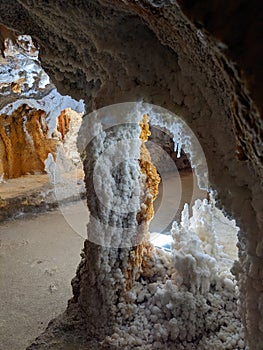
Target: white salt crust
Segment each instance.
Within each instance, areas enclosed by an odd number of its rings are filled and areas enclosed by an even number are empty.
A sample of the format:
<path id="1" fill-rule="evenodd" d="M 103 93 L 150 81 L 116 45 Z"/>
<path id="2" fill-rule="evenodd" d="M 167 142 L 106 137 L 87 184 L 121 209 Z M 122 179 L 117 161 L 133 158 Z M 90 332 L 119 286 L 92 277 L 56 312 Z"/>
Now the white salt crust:
<path id="1" fill-rule="evenodd" d="M 115 306 L 116 318 L 116 326 L 112 335 L 105 338 L 103 346 L 109 345 L 118 349 L 145 349 L 220 350 L 227 349 L 238 350 L 245 349 L 244 335 L 238 311 L 238 291 L 234 277 L 231 273 L 232 262 L 222 251 L 222 247 L 218 246 L 216 233 L 214 229 L 214 222 L 219 211 L 206 201 L 197 200 L 193 209 L 193 215 L 189 219 L 189 211 L 186 205 L 182 214 L 181 224 L 174 223 L 171 232 L 174 240 L 172 253 L 156 248 L 151 259 L 150 274 L 137 281 L 131 290 L 119 299 L 119 303 Z M 229 220 L 228 225 L 234 225 Z"/>

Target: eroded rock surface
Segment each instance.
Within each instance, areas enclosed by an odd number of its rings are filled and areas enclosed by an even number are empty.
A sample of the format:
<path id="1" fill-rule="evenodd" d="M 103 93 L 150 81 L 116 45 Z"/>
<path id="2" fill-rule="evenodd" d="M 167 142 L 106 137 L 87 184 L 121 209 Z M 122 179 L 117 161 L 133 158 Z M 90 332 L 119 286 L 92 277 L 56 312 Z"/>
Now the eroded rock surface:
<path id="1" fill-rule="evenodd" d="M 49 153 L 53 154 L 55 158 L 57 140 L 48 138 L 48 126 L 46 120 L 46 113 L 42 110 L 37 110 L 30 108 L 26 105 L 22 105 L 12 115 L 0 115 L 1 124 L 0 129 L 0 172 L 4 179 L 19 177 L 28 174 L 38 174 L 44 172 L 45 165 L 44 163 Z"/>

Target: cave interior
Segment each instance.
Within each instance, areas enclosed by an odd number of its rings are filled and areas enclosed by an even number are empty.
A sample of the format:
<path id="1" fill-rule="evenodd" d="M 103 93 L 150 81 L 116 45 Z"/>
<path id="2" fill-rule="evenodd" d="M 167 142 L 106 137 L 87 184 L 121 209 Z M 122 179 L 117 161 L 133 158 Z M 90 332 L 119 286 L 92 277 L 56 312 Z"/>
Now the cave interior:
<path id="1" fill-rule="evenodd" d="M 26 349 L 198 349 L 263 350 L 263 221 L 262 178 L 263 173 L 262 68 L 262 3 L 256 0 L 248 1 L 132 0 L 55 1 L 35 0 L 0 0 L 1 77 L 0 82 L 0 189 L 1 221 L 5 222 L 20 212 L 37 212 L 61 208 L 66 201 L 86 201 L 89 219 L 82 234 L 84 239 L 80 262 L 71 283 L 72 295 L 64 312 L 52 319 L 45 330 Z M 27 198 L 5 198 L 4 185 L 9 192 L 19 179 L 36 178 L 38 175 L 45 183 L 37 195 L 31 192 Z M 230 258 L 219 243 L 221 230 L 225 241 L 231 233 L 236 239 L 238 253 Z M 187 201 L 180 202 L 185 172 L 191 173 L 191 195 Z M 159 209 L 169 216 L 153 238 L 153 224 Z M 181 187 L 173 194 L 167 186 L 171 178 L 178 179 Z"/>

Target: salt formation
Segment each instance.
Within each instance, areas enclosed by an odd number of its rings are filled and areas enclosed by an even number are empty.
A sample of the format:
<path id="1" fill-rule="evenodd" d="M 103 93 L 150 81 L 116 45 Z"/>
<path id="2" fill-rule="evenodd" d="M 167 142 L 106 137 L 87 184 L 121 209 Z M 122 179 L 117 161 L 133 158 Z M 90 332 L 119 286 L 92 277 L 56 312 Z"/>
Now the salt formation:
<path id="1" fill-rule="evenodd" d="M 55 88 L 42 98 L 38 99 L 32 98 L 24 98 L 23 95 L 16 101 L 6 105 L 6 106 L 1 109 L 0 114 L 10 115 L 21 105 L 25 104 L 32 108 L 40 109 L 46 112 L 47 118 L 46 117 L 49 131 L 48 136 L 51 137 L 53 132 L 54 132 L 57 125 L 57 118 L 64 109 L 69 108 L 77 112 L 82 114 L 84 111 L 84 105 L 83 101 L 78 102 L 74 100 L 68 96 L 61 96 Z"/>
<path id="2" fill-rule="evenodd" d="M 145 186 L 154 189 L 153 185 L 148 183 L 150 176 L 141 175 L 141 171 L 147 173 L 148 160 L 143 160 L 147 151 L 143 148 L 140 138 L 141 130 L 139 124 L 141 116 L 139 105 L 131 103 L 116 105 L 97 111 L 85 117 L 82 124 L 78 141 L 78 148 L 84 162 L 92 155 L 94 159 L 88 161 L 86 169 L 86 178 L 92 179 L 92 186 L 87 187 L 88 195 L 88 204 L 91 214 L 88 239 L 94 243 L 109 247 L 129 247 L 139 243 L 145 229 L 145 220 L 148 216 L 147 209 L 153 199 L 153 194 L 144 193 L 145 200 L 140 193 Z M 111 215 L 110 222 L 102 217 Z M 141 224 L 138 229 L 138 220 Z M 140 164 L 137 159 L 141 159 Z M 140 211 L 140 219 L 138 217 Z"/>
<path id="3" fill-rule="evenodd" d="M 57 118 L 64 109 L 70 108 L 79 113 L 83 113 L 84 109 L 84 105 L 83 101 L 76 101 L 69 96 L 64 96 L 60 95 L 41 66 L 38 57 L 38 50 L 34 45 L 30 36 L 23 35 L 18 37 L 14 43 L 6 38 L 4 56 L 0 62 L 0 69 L 1 73 L 0 80 L 0 97 L 1 95 L 0 114 L 11 116 L 18 108 L 24 104 L 32 108 L 44 111 L 46 114 L 46 119 L 48 126 L 48 136 L 50 139 L 57 126 Z"/>
<path id="4" fill-rule="evenodd" d="M 73 296 L 64 315 L 50 325 L 46 333 L 28 349 L 37 349 L 49 333 L 59 332 L 52 327 L 58 327 L 63 331 L 68 325 L 73 323 L 80 339 L 85 342 L 96 339 L 101 349 L 159 349 L 163 347 L 173 350 L 200 350 L 221 349 L 238 350 L 245 349 L 244 338 L 237 305 L 238 291 L 234 277 L 231 273 L 232 261 L 223 252 L 217 241 L 216 222 L 217 210 L 212 202 L 196 200 L 191 218 L 185 205 L 180 225 L 174 222 L 171 233 L 173 241 L 171 253 L 155 247 L 149 241 L 149 223 L 153 215 L 153 201 L 158 191 L 159 176 L 151 162 L 150 156 L 145 146 L 149 135 L 149 122 L 161 123 L 154 114 L 154 106 L 144 105 L 140 103 L 118 104 L 100 110 L 84 117 L 79 133 L 78 148 L 84 164 L 87 201 L 90 212 L 90 220 L 87 226 L 88 235 L 81 255 L 82 259 L 72 283 Z M 167 114 L 165 127 L 173 133 L 174 139 L 181 137 L 180 142 L 184 145 L 184 137 L 189 143 L 189 153 L 194 152 L 190 146 L 187 130 L 183 129 L 178 116 L 176 128 L 172 116 Z M 199 167 L 199 176 L 206 175 L 205 163 L 197 157 L 196 151 L 191 157 L 204 166 Z M 50 168 L 54 165 L 50 156 Z M 145 114 L 151 109 L 152 115 Z M 55 169 L 51 170 L 51 174 L 55 174 Z"/>
<path id="5" fill-rule="evenodd" d="M 5 49 L 3 52 L 4 57 L 0 61 L 0 94 L 1 98 L 0 109 L 0 114 L 4 114 L 11 115 L 21 104 L 26 104 L 33 108 L 44 110 L 47 114 L 47 118 L 51 135 L 56 125 L 56 119 L 62 110 L 66 108 L 71 108 L 80 113 L 84 111 L 84 105 L 83 101 L 76 101 L 69 96 L 64 96 L 60 95 L 41 66 L 38 57 L 39 52 L 33 43 L 31 37 L 27 35 L 20 35 L 12 41 L 9 39 L 5 39 Z"/>
<path id="6" fill-rule="evenodd" d="M 49 180 L 51 184 L 57 184 L 61 182 L 61 179 L 60 174 L 57 168 L 56 162 L 55 162 L 52 154 L 50 153 L 49 153 L 47 158 L 45 161 L 45 170 L 47 173 L 49 177 Z"/>
<path id="7" fill-rule="evenodd" d="M 74 168 L 72 164 L 80 164 L 80 159 L 76 147 L 77 132 L 81 122 L 81 114 L 84 110 L 84 101 L 77 102 L 70 97 L 60 95 L 41 66 L 38 57 L 38 49 L 34 44 L 30 36 L 24 35 L 17 36 L 6 28 L 0 28 L 9 33 L 10 38 L 5 39 L 4 44 L 3 56 L 0 61 L 0 86 L 1 104 L 0 117 L 1 121 L 0 132 L 0 175 L 4 178 L 11 178 L 29 174 L 43 173 L 45 169 L 45 161 L 47 157 L 46 166 L 49 174 L 54 174 L 50 167 L 54 159 L 59 161 L 55 168 L 61 173 L 69 171 Z M 71 123 L 72 128 L 63 142 L 65 149 L 61 146 L 57 131 L 58 118 L 64 109 L 72 114 Z M 60 182 L 57 171 L 56 182 L 53 175 L 49 176 L 52 184 Z M 69 112 L 70 107 L 75 111 Z"/>
<path id="8" fill-rule="evenodd" d="M 174 113 L 172 113 L 165 109 L 161 107 L 143 103 L 141 107 L 143 111 L 151 116 L 151 125 L 162 130 L 167 130 L 168 134 L 172 134 L 174 145 L 174 150 L 177 154 L 178 159 L 181 155 L 181 150 L 183 149 L 185 154 L 188 156 L 193 169 L 195 172 L 198 180 L 198 184 L 201 189 L 208 190 L 208 175 L 206 159 L 205 155 L 199 142 L 195 135 L 189 126 L 180 118 Z"/>
<path id="9" fill-rule="evenodd" d="M 151 134 L 148 141 L 146 145 L 151 155 L 152 160 L 154 164 L 157 168 L 160 174 L 164 174 L 168 172 L 173 172 L 176 167 L 179 170 L 187 170 L 191 169 L 191 165 L 186 155 L 182 148 L 180 158 L 177 157 L 177 153 L 174 152 L 174 148 L 175 149 L 172 135 L 167 130 L 163 131 L 160 127 L 155 128 L 152 124 L 150 128 Z"/>
<path id="10" fill-rule="evenodd" d="M 24 97 L 40 98 L 41 94 L 44 96 L 48 90 L 52 89 L 52 85 L 48 76 L 43 70 L 38 59 L 38 50 L 34 45 L 30 36 L 22 35 L 15 37 L 15 34 L 13 37 L 13 41 L 7 38 L 4 43 L 5 47 L 3 54 L 4 58 L 1 58 L 1 66 L 0 91 L 2 96 L 6 96 L 6 98 L 14 101 L 19 98 L 21 93 Z M 6 100 L 2 99 L 1 103 L 1 107 L 7 105 Z"/>
<path id="11" fill-rule="evenodd" d="M 68 215 L 64 211 L 63 202 L 71 197 L 71 200 L 80 200 L 84 197 L 85 189 L 83 178 L 84 176 L 83 171 L 83 167 L 77 147 L 77 139 L 78 133 L 82 120 L 82 114 L 74 111 L 68 108 L 62 112 L 57 120 L 57 127 L 53 133 L 53 137 L 57 137 L 59 141 L 57 145 L 55 166 L 57 182 L 51 182 L 54 186 L 54 191 L 57 201 L 61 204 L 60 208 L 65 218 L 75 231 L 83 237 L 83 232 L 77 232 L 80 231 L 73 226 L 75 226 L 68 217 Z M 60 118 L 66 118 L 68 126 L 66 130 L 60 130 L 61 126 Z M 81 205 L 81 208 L 86 217 L 88 212 L 87 208 Z"/>
<path id="12" fill-rule="evenodd" d="M 260 2 L 256 1 L 254 6 L 236 1 L 237 14 L 233 9 L 232 3 L 227 2 L 223 12 L 219 1 L 210 1 L 203 7 L 194 4 L 191 20 L 186 18 L 177 1 L 127 0 L 113 1 L 101 0 L 73 2 L 67 7 L 63 1 L 56 2 L 38 1 L 17 1 L 0 1 L 0 21 L 23 32 L 30 31 L 38 40 L 43 49 L 41 58 L 60 90 L 77 98 L 85 98 L 88 108 L 98 108 L 114 103 L 143 99 L 175 111 L 180 110 L 180 115 L 187 121 L 202 143 L 209 166 L 209 181 L 218 194 L 221 206 L 236 219 L 241 229 L 239 236 L 239 262 L 235 269 L 239 284 L 242 318 L 246 331 L 246 337 L 252 349 L 261 350 L 263 341 L 261 300 L 262 288 L 262 217 L 262 120 L 258 107 L 262 109 L 261 85 L 263 81 L 261 52 L 263 42 L 259 38 L 261 19 Z M 211 30 L 229 44 L 229 50 L 224 53 L 210 33 L 198 28 L 201 12 L 201 20 L 208 18 Z M 98 250 L 89 249 L 90 256 L 96 260 Z M 89 264 L 83 265 L 82 273 L 86 277 Z M 200 41 L 198 29 L 202 31 L 202 37 L 207 45 Z M 236 25 L 233 31 L 233 21 L 228 21 L 232 16 Z M 237 66 L 230 61 L 234 58 L 238 62 Z M 99 314 L 94 312 L 93 320 Z"/>
<path id="13" fill-rule="evenodd" d="M 157 193 L 157 186 L 159 179 L 156 170 L 148 163 L 149 155 L 143 144 L 147 138 L 148 131 L 146 115 L 141 122 L 142 117 L 137 109 L 137 105 L 130 104 L 127 111 L 127 105 L 118 105 L 111 109 L 101 110 L 85 118 L 80 130 L 78 146 L 84 162 L 87 194 L 87 200 L 90 212 L 90 220 L 87 227 L 88 238 L 85 242 L 81 261 L 76 276 L 72 282 L 73 290 L 73 298 L 69 303 L 67 318 L 76 317 L 90 335 L 103 339 L 103 335 L 107 335 L 115 322 L 116 316 L 116 307 L 121 296 L 126 294 L 140 274 L 142 267 L 142 252 L 147 250 L 149 245 L 145 237 L 147 233 L 148 221 L 152 214 L 152 202 Z M 83 267 L 88 268 L 88 274 L 83 275 Z M 92 318 L 94 322 L 86 324 L 86 320 Z M 95 254 L 91 260 L 91 252 Z M 129 122 L 133 116 L 133 122 Z"/>
<path id="14" fill-rule="evenodd" d="M 197 200 L 193 209 L 193 215 L 190 219 L 187 205 L 182 214 L 181 224 L 174 223 L 171 233 L 174 239 L 173 249 L 171 253 L 152 247 L 153 251 L 150 259 L 146 261 L 147 268 L 141 274 L 140 278 L 129 291 L 125 297 L 120 299 L 116 307 L 117 322 L 112 336 L 108 336 L 102 343 L 105 349 L 110 345 L 113 349 L 160 349 L 164 347 L 168 349 L 195 349 L 202 350 L 245 349 L 244 336 L 237 307 L 238 292 L 234 278 L 230 271 L 233 262 L 223 253 L 217 243 L 216 233 L 214 229 L 214 221 L 217 210 L 205 200 Z"/>

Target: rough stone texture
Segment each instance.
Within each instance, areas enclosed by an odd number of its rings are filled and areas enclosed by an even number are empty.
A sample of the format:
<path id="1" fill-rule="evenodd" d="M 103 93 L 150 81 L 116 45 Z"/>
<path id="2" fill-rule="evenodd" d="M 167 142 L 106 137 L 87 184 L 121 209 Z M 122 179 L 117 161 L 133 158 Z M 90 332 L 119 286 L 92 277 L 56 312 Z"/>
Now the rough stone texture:
<path id="1" fill-rule="evenodd" d="M 125 301 L 128 297 L 128 292 L 139 277 L 142 269 L 143 257 L 149 246 L 147 239 L 149 221 L 153 215 L 153 202 L 158 192 L 159 177 L 154 167 L 151 163 L 150 157 L 144 143 L 148 138 L 149 132 L 147 123 L 148 119 L 145 115 L 143 120 L 136 127 L 132 124 L 117 126 L 103 131 L 99 122 L 87 119 L 88 128 L 83 130 L 89 130 L 94 137 L 85 150 L 84 162 L 85 180 L 87 192 L 87 201 L 90 212 L 90 221 L 87 226 L 88 238 L 85 242 L 82 254 L 82 260 L 78 268 L 76 276 L 72 281 L 73 297 L 67 310 L 68 319 L 77 319 L 81 327 L 87 328 L 87 335 L 95 337 L 98 341 L 102 341 L 107 335 L 112 333 L 113 327 L 116 323 L 116 309 L 122 297 Z M 119 144 L 118 148 L 126 147 L 122 150 L 134 160 L 130 162 L 122 162 L 118 164 L 117 171 L 111 172 L 114 167 L 114 155 L 103 162 L 95 169 L 98 160 L 122 137 L 125 141 L 124 145 Z M 137 186 L 139 195 L 134 200 L 134 205 L 128 205 L 126 211 L 123 207 L 123 201 L 134 196 L 134 182 Z M 130 141 L 136 139 L 136 135 L 138 140 L 135 145 Z M 91 179 L 95 176 L 96 180 L 91 183 Z M 113 196 L 106 190 L 113 191 Z M 101 201 L 101 195 L 105 196 Z"/>
<path id="2" fill-rule="evenodd" d="M 66 173 L 67 179 L 64 175 L 62 182 L 54 187 L 49 181 L 48 174 L 34 175 L 29 175 L 8 180 L 1 183 L 0 208 L 0 222 L 7 220 L 12 220 L 23 215 L 48 211 L 68 202 L 77 201 L 86 198 L 85 188 L 83 182 L 83 171 L 78 171 L 77 175 L 78 179 L 78 183 L 76 187 L 76 169 L 75 171 Z"/>
<path id="3" fill-rule="evenodd" d="M 59 1 L 48 2 L 39 0 L 16 1 L 2 0 L 0 4 L 0 21 L 22 33 L 31 34 L 41 45 L 41 60 L 44 67 L 60 91 L 76 98 L 85 98 L 89 110 L 118 102 L 144 100 L 164 107 L 181 115 L 198 137 L 206 155 L 209 168 L 210 186 L 217 190 L 220 201 L 228 213 L 234 216 L 241 228 L 239 236 L 239 260 L 234 269 L 239 281 L 241 311 L 247 339 L 251 350 L 262 350 L 263 337 L 262 296 L 263 288 L 262 277 L 263 247 L 262 226 L 263 222 L 262 193 L 262 120 L 252 98 L 260 93 L 260 89 L 252 89 L 253 95 L 249 95 L 244 81 L 236 68 L 223 53 L 220 45 L 207 34 L 194 26 L 182 13 L 175 1 L 119 0 L 74 1 L 66 4 Z M 246 42 L 245 52 L 240 51 L 238 56 L 252 58 L 254 43 Z M 90 261 L 99 251 L 90 249 Z M 253 6 L 239 11 L 250 14 Z M 88 266 L 82 266 L 82 272 L 85 276 Z M 256 102 L 261 106 L 262 101 L 255 97 Z M 250 24 L 255 19 L 248 15 Z M 241 69 L 244 62 L 240 59 Z"/>
<path id="4" fill-rule="evenodd" d="M 46 113 L 42 110 L 36 110 L 31 108 L 26 105 L 23 105 L 10 115 L 0 114 L 0 173 L 4 179 L 19 177 L 23 175 L 44 173 L 45 163 L 44 163 L 49 153 L 55 155 L 57 143 L 57 140 L 48 138 L 48 126 L 46 120 Z"/>
<path id="5" fill-rule="evenodd" d="M 165 131 L 155 127 L 150 127 L 151 134 L 149 137 L 149 141 L 146 146 L 150 153 L 152 161 L 155 166 L 160 174 L 166 174 L 164 173 L 175 171 L 175 169 L 182 170 L 191 169 L 191 164 L 186 154 L 181 149 L 180 156 L 178 156 L 178 152 L 176 152 L 175 145 L 173 139 L 168 131 L 166 129 Z M 160 147 L 163 151 L 165 152 L 160 152 Z"/>
<path id="6" fill-rule="evenodd" d="M 256 102 L 262 113 L 263 110 L 262 106 L 263 72 L 261 63 L 263 59 L 262 40 L 263 30 L 262 13 L 263 7 L 262 2 L 257 0 L 247 1 L 230 1 L 226 0 L 218 1 L 211 1 L 201 0 L 197 2 L 192 0 L 179 0 L 178 2 L 189 17 L 196 25 L 200 30 L 207 30 L 218 38 L 222 42 L 218 44 L 232 60 L 239 65 L 235 67 L 241 70 L 241 74 L 246 79 L 249 89 L 253 96 L 254 101 Z"/>
<path id="7" fill-rule="evenodd" d="M 59 116 L 58 116 L 57 120 L 58 124 L 57 128 L 61 135 L 62 142 L 64 142 L 66 134 L 69 132 L 70 128 L 70 116 L 67 110 L 63 110 Z"/>
<path id="8" fill-rule="evenodd" d="M 28 99 L 40 99 L 49 94 L 52 89 L 55 89 L 48 76 L 43 70 L 38 59 L 38 48 L 34 45 L 31 37 L 27 35 L 17 35 L 2 25 L 0 27 L 1 56 L 0 57 L 0 94 L 1 98 L 0 105 L 1 109 L 11 103 L 14 103 L 23 98 Z"/>
<path id="9" fill-rule="evenodd" d="M 55 87 L 51 82 L 49 77 L 43 69 L 39 61 L 37 44 L 34 44 L 32 38 L 27 35 L 17 35 L 0 24 L 0 39 L 2 47 L 2 51 L 3 57 L 0 56 L 0 114 L 11 114 L 22 105 L 25 104 L 32 108 L 40 109 L 46 112 L 50 138 L 57 124 L 57 118 L 63 109 L 70 108 L 80 113 L 84 111 L 84 104 L 82 100 L 78 102 L 74 100 L 69 96 L 64 96 L 60 95 Z"/>

